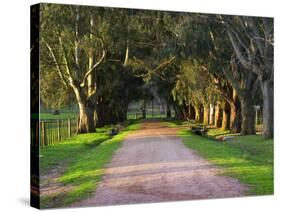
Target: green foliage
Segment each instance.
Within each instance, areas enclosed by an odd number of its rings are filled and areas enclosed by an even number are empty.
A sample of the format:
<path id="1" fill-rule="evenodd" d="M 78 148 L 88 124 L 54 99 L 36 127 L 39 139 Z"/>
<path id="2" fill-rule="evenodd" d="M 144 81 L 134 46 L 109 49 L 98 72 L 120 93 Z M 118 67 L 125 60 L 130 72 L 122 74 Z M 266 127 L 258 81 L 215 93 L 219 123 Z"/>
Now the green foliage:
<path id="1" fill-rule="evenodd" d="M 194 61 L 182 61 L 180 68 L 180 71 L 177 76 L 175 86 L 172 91 L 173 96 L 174 100 L 179 102 L 179 105 L 183 105 L 188 103 L 190 101 L 194 105 L 202 104 L 203 103 L 205 104 L 210 102 L 212 97 L 213 99 L 216 95 L 215 85 L 212 83 L 212 79 L 205 67 L 199 64 L 195 59 Z"/>
<path id="2" fill-rule="evenodd" d="M 45 68 L 42 68 L 40 74 L 40 99 L 42 103 L 47 109 L 58 110 L 66 106 L 66 105 L 70 105 L 71 101 L 73 98 L 68 88 L 64 86 L 58 75 L 55 71 L 51 69 L 42 71 Z"/>
<path id="3" fill-rule="evenodd" d="M 228 34 L 229 30 L 221 20 L 233 23 L 233 28 L 243 40 L 247 46 L 251 45 L 257 51 L 257 39 L 252 39 L 254 44 L 248 43 L 248 37 L 245 32 L 253 32 L 253 23 L 262 23 L 262 19 L 233 16 L 228 17 L 215 15 L 200 14 L 174 13 L 170 12 L 126 9 L 50 4 L 42 4 L 41 10 L 40 49 L 40 61 L 42 69 L 42 87 L 43 91 L 41 95 L 42 102 L 50 108 L 61 108 L 69 102 L 79 102 L 80 107 L 85 104 L 95 112 L 95 120 L 100 126 L 125 120 L 128 106 L 132 101 L 139 100 L 143 101 L 145 106 L 145 100 L 152 99 L 150 90 L 157 91 L 159 97 L 169 108 L 173 108 L 178 118 L 193 118 L 195 110 L 197 120 L 201 118 L 202 111 L 202 105 L 214 104 L 217 100 L 229 103 L 234 89 L 240 100 L 247 95 L 256 99 L 249 104 L 262 104 L 260 88 L 256 89 L 256 74 L 235 65 L 238 61 Z M 106 55 L 98 66 L 91 71 L 91 64 L 96 64 L 102 55 Z M 218 89 L 219 86 L 227 87 L 228 92 L 223 89 Z M 271 19 L 267 25 L 272 28 Z M 265 27 L 258 25 L 258 31 Z M 248 19 L 253 22 L 246 25 Z M 269 47 L 271 44 L 271 33 L 270 35 Z M 220 83 L 214 82 L 219 79 Z"/>

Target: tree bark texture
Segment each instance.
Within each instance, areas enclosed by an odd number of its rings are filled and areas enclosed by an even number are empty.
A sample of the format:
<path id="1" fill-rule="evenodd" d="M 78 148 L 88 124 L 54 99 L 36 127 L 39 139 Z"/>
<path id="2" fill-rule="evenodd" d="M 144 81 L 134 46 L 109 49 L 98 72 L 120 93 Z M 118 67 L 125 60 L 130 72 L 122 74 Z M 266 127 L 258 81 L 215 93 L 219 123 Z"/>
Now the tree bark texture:
<path id="1" fill-rule="evenodd" d="M 221 130 L 229 130 L 230 126 L 230 107 L 228 103 L 226 102 L 225 101 L 224 106 L 222 112 L 223 112 L 222 119 Z"/>
<path id="2" fill-rule="evenodd" d="M 240 97 L 242 117 L 241 134 L 244 135 L 249 135 L 254 134 L 256 133 L 255 128 L 255 111 L 253 105 L 252 97 L 248 96 L 243 96 L 242 98 Z"/>
<path id="3" fill-rule="evenodd" d="M 263 95 L 263 109 L 262 107 L 263 115 L 263 137 L 266 139 L 273 138 L 274 134 L 274 107 L 273 109 L 274 101 L 273 85 L 268 82 L 269 81 L 263 81 L 265 82 L 261 82 L 261 88 Z"/>
<path id="4" fill-rule="evenodd" d="M 221 127 L 222 119 L 222 114 L 221 105 L 218 101 L 215 107 L 215 126 L 216 128 L 220 128 Z"/>
<path id="5" fill-rule="evenodd" d="M 230 123 L 230 128 L 232 133 L 240 133 L 241 131 L 241 106 L 240 101 L 235 90 L 233 90 L 233 101 L 231 105 Z"/>
<path id="6" fill-rule="evenodd" d="M 209 112 L 210 114 L 209 104 L 205 104 L 204 107 L 204 114 L 203 123 L 204 125 L 208 125 L 209 123 Z"/>

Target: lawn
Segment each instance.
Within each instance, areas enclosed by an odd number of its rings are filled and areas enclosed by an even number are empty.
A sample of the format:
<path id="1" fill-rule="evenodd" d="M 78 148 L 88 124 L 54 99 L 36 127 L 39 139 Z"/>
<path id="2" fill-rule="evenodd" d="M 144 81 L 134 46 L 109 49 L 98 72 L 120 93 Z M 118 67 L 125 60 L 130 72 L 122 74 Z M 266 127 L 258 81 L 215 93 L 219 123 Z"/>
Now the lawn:
<path id="1" fill-rule="evenodd" d="M 78 114 L 73 112 L 60 112 L 60 114 L 59 115 L 55 115 L 51 113 L 40 113 L 40 119 L 76 119 L 78 116 Z"/>
<path id="2" fill-rule="evenodd" d="M 182 138 L 185 145 L 199 153 L 202 156 L 207 159 L 212 163 L 223 168 L 223 175 L 234 177 L 244 184 L 248 186 L 249 189 L 246 195 L 266 195 L 273 194 L 273 140 L 265 140 L 259 135 L 239 136 L 235 136 L 232 141 L 222 142 L 217 141 L 211 138 L 199 136 L 194 134 L 191 131 L 184 129 L 179 134 Z M 225 133 L 218 130 L 214 130 L 209 133 L 213 137 Z"/>
<path id="3" fill-rule="evenodd" d="M 52 169 L 62 166 L 64 169 L 56 181 L 63 186 L 67 187 L 71 187 L 71 189 L 65 192 L 58 192 L 54 194 L 46 196 L 42 196 L 41 208 L 58 207 L 64 207 L 70 204 L 86 198 L 94 193 L 96 186 L 103 174 L 105 165 L 110 161 L 114 152 L 121 144 L 124 139 L 131 131 L 135 130 L 140 126 L 137 122 L 130 121 L 124 129 L 117 135 L 113 137 L 109 137 L 107 134 L 109 128 L 104 128 L 98 129 L 98 132 L 89 134 L 79 135 L 53 146 L 41 148 L 40 151 L 41 158 L 40 159 L 40 167 L 43 175 L 47 173 Z"/>

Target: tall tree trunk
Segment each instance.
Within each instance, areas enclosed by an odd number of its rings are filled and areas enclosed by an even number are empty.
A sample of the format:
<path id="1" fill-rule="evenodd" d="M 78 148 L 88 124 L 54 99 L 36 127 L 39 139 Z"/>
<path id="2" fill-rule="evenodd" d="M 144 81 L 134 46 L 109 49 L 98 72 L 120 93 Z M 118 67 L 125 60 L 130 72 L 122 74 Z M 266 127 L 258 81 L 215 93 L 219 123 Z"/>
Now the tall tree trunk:
<path id="1" fill-rule="evenodd" d="M 230 118 L 230 110 L 229 105 L 226 101 L 224 104 L 223 111 L 222 109 L 223 113 L 222 118 L 221 130 L 229 130 Z"/>
<path id="2" fill-rule="evenodd" d="M 239 98 L 241 105 L 241 134 L 244 135 L 249 135 L 254 134 L 256 133 L 255 128 L 255 111 L 253 105 L 253 98 L 255 95 L 257 87 L 257 75 L 236 64 L 237 63 L 232 63 L 232 69 L 234 72 L 238 71 L 244 74 L 245 74 L 245 78 L 241 78 L 240 82 L 234 78 L 233 73 L 228 69 L 225 70 L 225 74 L 233 88 L 235 89 Z"/>
<path id="3" fill-rule="evenodd" d="M 188 118 L 188 112 L 186 106 L 183 106 L 182 108 L 183 120 L 185 120 L 185 122 Z"/>
<path id="4" fill-rule="evenodd" d="M 204 114 L 203 123 L 204 125 L 208 125 L 209 123 L 209 114 L 210 110 L 209 109 L 209 104 L 205 104 L 207 105 L 204 105 Z"/>
<path id="5" fill-rule="evenodd" d="M 274 101 L 273 85 L 271 84 L 267 81 L 263 81 L 262 83 L 261 81 L 261 88 L 263 96 L 263 137 L 266 139 L 273 138 L 274 134 L 274 107 L 273 109 Z"/>
<path id="6" fill-rule="evenodd" d="M 255 128 L 255 111 L 253 105 L 253 101 L 251 96 L 247 96 L 243 95 L 244 96 L 240 96 L 241 107 L 242 117 L 241 134 L 244 135 L 249 135 L 254 134 L 256 133 Z"/>
<path id="7" fill-rule="evenodd" d="M 96 132 L 95 125 L 95 120 L 94 118 L 95 110 L 94 106 L 87 98 L 83 93 L 84 91 L 79 89 L 77 85 L 74 89 L 75 94 L 78 101 L 79 111 L 79 125 L 77 131 L 77 133 L 85 133 Z M 79 20 L 79 14 L 78 7 L 76 7 L 76 12 L 75 33 L 75 59 L 76 67 L 79 67 L 79 58 L 80 54 L 79 47 L 79 40 L 80 38 L 78 26 Z M 92 90 L 93 81 L 92 80 L 92 75 L 91 73 L 87 79 L 88 86 L 87 87 L 87 92 L 88 94 L 93 91 Z M 93 63 L 93 51 L 91 48 L 89 55 L 89 59 L 88 64 L 89 62 L 89 69 L 92 67 Z M 93 25 L 93 17 L 92 16 L 90 22 L 91 28 Z M 92 34 L 89 39 L 93 39 Z"/>
<path id="8" fill-rule="evenodd" d="M 152 116 L 154 119 L 154 100 L 151 101 L 152 111 Z"/>
<path id="9" fill-rule="evenodd" d="M 210 114 L 209 121 L 210 119 L 209 123 L 210 125 L 214 125 L 214 105 L 212 104 L 210 104 Z"/>
<path id="10" fill-rule="evenodd" d="M 196 123 L 200 122 L 200 108 L 197 106 L 194 107 L 195 111 L 195 122 L 198 122 Z"/>
<path id="11" fill-rule="evenodd" d="M 77 131 L 79 133 L 85 133 L 96 132 L 94 121 L 94 112 L 93 107 L 90 106 L 86 103 L 88 102 L 80 102 L 78 103 L 79 107 L 79 125 Z"/>
<path id="12" fill-rule="evenodd" d="M 146 119 L 146 102 L 144 102 L 142 108 L 142 118 L 145 119 Z"/>
<path id="13" fill-rule="evenodd" d="M 240 101 L 235 90 L 233 88 L 233 103 L 229 106 L 231 106 L 230 125 L 230 128 L 232 133 L 240 133 L 241 131 L 241 106 Z"/>
<path id="14" fill-rule="evenodd" d="M 127 120 L 128 105 L 128 102 L 127 101 L 123 103 L 123 107 L 121 109 L 121 115 L 119 120 L 118 121 L 118 122 L 122 122 Z"/>
<path id="15" fill-rule="evenodd" d="M 179 120 L 182 120 L 183 119 L 182 108 L 181 106 L 174 104 L 173 103 L 173 107 L 175 111 L 175 118 Z"/>
<path id="16" fill-rule="evenodd" d="M 167 118 L 171 118 L 171 109 L 170 104 L 167 100 L 166 107 L 167 107 L 166 116 Z"/>
<path id="17" fill-rule="evenodd" d="M 217 102 L 216 106 L 215 107 L 215 127 L 217 128 L 221 127 L 221 119 L 222 121 L 221 116 L 221 112 L 222 114 L 220 102 Z"/>
<path id="18" fill-rule="evenodd" d="M 202 107 L 200 107 L 200 118 L 199 122 L 202 123 L 203 123 L 204 117 L 204 108 Z"/>

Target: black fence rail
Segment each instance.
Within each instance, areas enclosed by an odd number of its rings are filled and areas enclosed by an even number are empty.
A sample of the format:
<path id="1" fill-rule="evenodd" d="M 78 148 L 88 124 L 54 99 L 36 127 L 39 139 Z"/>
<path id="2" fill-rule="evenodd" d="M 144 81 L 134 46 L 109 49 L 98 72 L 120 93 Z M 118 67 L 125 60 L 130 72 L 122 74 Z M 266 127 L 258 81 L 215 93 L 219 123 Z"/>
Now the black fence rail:
<path id="1" fill-rule="evenodd" d="M 167 117 L 166 113 L 155 112 L 155 113 L 150 112 L 146 112 L 146 119 L 155 118 L 165 118 Z M 130 119 L 136 119 L 143 118 L 143 116 L 142 112 L 129 112 L 127 113 L 127 117 L 128 121 Z M 172 113 L 171 116 L 174 117 L 174 113 Z"/>
<path id="2" fill-rule="evenodd" d="M 34 146 L 49 146 L 59 142 L 76 134 L 77 133 L 78 121 L 77 119 L 63 119 L 55 120 L 49 119 L 51 120 L 32 120 L 31 123 L 31 145 Z"/>

